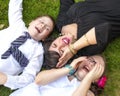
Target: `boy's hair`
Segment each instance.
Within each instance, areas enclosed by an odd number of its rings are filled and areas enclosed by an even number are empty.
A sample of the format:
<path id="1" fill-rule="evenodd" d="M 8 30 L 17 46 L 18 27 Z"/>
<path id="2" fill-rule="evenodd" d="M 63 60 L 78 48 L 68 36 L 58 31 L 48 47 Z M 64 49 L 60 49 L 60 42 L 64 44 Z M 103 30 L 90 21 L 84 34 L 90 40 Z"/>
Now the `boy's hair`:
<path id="1" fill-rule="evenodd" d="M 55 68 L 56 68 L 56 64 L 57 64 L 60 57 L 58 53 L 54 51 L 50 51 L 48 50 L 50 46 L 53 41 L 53 39 L 49 38 L 51 39 L 48 39 L 43 42 L 44 52 L 44 62 L 42 68 L 48 69 Z"/>

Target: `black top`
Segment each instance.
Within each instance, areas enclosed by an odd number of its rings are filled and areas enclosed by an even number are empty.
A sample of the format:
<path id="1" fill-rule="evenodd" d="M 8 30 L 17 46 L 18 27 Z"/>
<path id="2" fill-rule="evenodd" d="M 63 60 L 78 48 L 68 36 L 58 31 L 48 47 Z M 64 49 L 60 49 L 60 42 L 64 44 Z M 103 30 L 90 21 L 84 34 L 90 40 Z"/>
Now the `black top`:
<path id="1" fill-rule="evenodd" d="M 67 25 L 73 23 L 77 23 L 78 25 L 77 37 L 78 39 L 84 34 L 90 30 L 91 28 L 95 27 L 95 31 L 96 35 L 97 43 L 96 45 L 92 45 L 84 48 L 79 51 L 78 53 L 81 55 L 91 55 L 98 54 L 104 51 L 104 50 L 109 42 L 116 37 L 120 35 L 120 0 L 87 0 L 83 2 L 81 2 L 75 3 L 74 0 L 60 0 L 60 11 L 57 20 L 57 28 L 61 31 L 62 26 Z"/>

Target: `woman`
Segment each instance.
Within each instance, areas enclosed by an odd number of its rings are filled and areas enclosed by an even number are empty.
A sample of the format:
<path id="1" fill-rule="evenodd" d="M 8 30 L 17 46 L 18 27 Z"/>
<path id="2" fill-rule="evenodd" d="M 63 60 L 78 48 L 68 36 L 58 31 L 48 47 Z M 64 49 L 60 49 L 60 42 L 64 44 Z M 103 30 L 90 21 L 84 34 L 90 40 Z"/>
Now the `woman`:
<path id="1" fill-rule="evenodd" d="M 71 64 L 61 68 L 57 69 L 45 70 L 40 72 L 37 76 L 34 83 L 32 83 L 29 85 L 23 88 L 19 89 L 11 94 L 10 96 L 61 96 L 61 94 L 65 96 L 94 96 L 94 93 L 89 90 L 91 83 L 95 82 L 99 81 L 98 80 L 102 75 L 104 71 L 105 67 L 105 63 L 104 58 L 98 55 L 93 55 L 95 56 L 85 57 L 80 57 L 74 60 Z"/>
<path id="2" fill-rule="evenodd" d="M 104 51 L 109 42 L 120 35 L 120 8 L 119 3 L 120 5 L 120 0 L 85 0 L 84 2 L 80 2 L 76 3 L 75 2 L 74 0 L 60 0 L 60 9 L 57 21 L 57 27 L 58 29 L 64 37 L 62 36 L 58 38 L 55 40 L 50 48 L 50 50 L 53 50 L 57 52 L 61 55 L 61 59 L 60 57 L 59 62 L 56 67 L 60 67 L 64 65 L 71 57 L 77 53 L 79 54 L 76 54 L 80 56 L 83 55 L 87 55 L 87 56 L 96 54 L 101 53 Z"/>

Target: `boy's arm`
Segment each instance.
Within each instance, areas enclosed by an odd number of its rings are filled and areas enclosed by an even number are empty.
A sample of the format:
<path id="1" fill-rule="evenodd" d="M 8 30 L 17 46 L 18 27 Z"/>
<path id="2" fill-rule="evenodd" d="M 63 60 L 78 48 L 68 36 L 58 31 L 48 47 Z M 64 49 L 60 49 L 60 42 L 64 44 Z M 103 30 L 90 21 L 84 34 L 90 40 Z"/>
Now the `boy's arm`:
<path id="1" fill-rule="evenodd" d="M 31 58 L 30 57 L 28 65 L 24 68 L 23 67 L 23 71 L 21 68 L 22 73 L 19 75 L 13 75 L 15 76 L 11 75 L 7 75 L 7 80 L 4 85 L 4 86 L 8 87 L 12 89 L 15 89 L 23 87 L 34 81 L 34 80 L 36 76 L 40 70 L 42 66 L 43 62 L 43 56 L 44 58 L 43 53 L 43 49 L 40 45 L 38 46 L 37 44 L 34 50 L 36 50 L 31 53 L 32 54 L 33 54 Z"/>
<path id="2" fill-rule="evenodd" d="M 23 7 L 22 9 L 22 4 L 23 0 L 10 0 L 9 3 L 8 17 L 9 22 L 9 26 L 13 26 L 20 27 L 22 23 L 23 25 L 24 23 L 22 19 L 23 18 L 22 13 Z"/>

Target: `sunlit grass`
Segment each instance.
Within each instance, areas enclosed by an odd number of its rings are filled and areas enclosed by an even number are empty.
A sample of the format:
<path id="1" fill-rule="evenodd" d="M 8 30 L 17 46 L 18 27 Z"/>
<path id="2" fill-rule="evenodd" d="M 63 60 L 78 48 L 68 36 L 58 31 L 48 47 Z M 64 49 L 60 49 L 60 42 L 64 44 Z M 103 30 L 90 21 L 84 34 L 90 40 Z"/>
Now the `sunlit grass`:
<path id="1" fill-rule="evenodd" d="M 104 90 L 103 94 L 100 96 L 120 96 L 120 38 L 110 43 L 103 54 L 105 55 L 107 62 L 107 66 L 106 73 L 108 78 L 107 83 Z M 23 5 L 24 10 L 23 13 L 24 18 L 23 16 L 23 18 L 26 24 L 27 26 L 31 20 L 32 21 L 35 17 L 36 17 L 40 15 L 44 15 L 47 14 L 53 16 L 54 19 L 56 19 L 58 13 L 59 7 L 59 0 L 24 0 Z M 8 26 L 8 18 L 7 20 L 8 12 L 8 1 L 10 0 L 0 0 L 0 26 L 3 24 L 5 26 L 0 27 L 0 28 L 0 29 L 5 28 Z M 9 96 L 9 95 L 12 91 L 9 89 L 2 86 L 0 86 L 0 96 Z M 81 0 L 76 0 L 77 2 Z"/>

